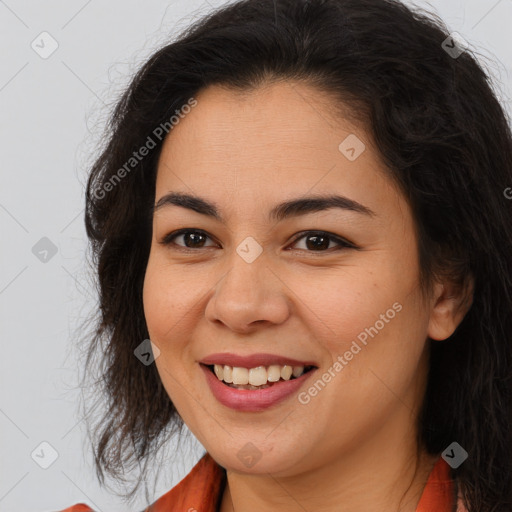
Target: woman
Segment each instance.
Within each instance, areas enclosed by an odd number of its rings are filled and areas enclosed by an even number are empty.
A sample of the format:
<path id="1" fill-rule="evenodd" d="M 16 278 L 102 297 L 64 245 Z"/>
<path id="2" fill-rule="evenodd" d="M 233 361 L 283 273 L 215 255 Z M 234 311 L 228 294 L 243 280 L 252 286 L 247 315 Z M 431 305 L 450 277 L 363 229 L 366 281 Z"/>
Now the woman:
<path id="1" fill-rule="evenodd" d="M 106 473 L 119 479 L 132 462 L 148 462 L 158 446 L 185 423 L 205 448 L 205 455 L 183 481 L 146 510 L 218 511 L 279 510 L 422 512 L 512 511 L 512 436 L 508 421 L 512 412 L 512 202 L 512 138 L 507 119 L 483 71 L 462 41 L 449 33 L 440 20 L 388 0 L 244 0 L 218 10 L 152 56 L 136 76 L 112 115 L 108 143 L 94 166 L 88 181 L 86 223 L 99 279 L 101 318 L 89 349 L 91 372 L 95 353 L 106 367 L 100 372 L 109 405 L 95 432 L 95 456 L 100 482 Z M 92 510 L 82 503 L 66 511 Z"/>

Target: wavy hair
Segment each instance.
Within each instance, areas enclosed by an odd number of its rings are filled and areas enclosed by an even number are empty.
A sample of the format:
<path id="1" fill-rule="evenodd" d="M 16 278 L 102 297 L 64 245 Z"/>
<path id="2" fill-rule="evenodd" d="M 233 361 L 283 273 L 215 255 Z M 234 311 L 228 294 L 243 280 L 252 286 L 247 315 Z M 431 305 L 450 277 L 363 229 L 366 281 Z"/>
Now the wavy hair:
<path id="1" fill-rule="evenodd" d="M 223 7 L 195 22 L 174 40 L 157 51 L 142 65 L 118 100 L 108 122 L 104 146 L 88 174 L 85 221 L 100 302 L 93 329 L 84 336 L 87 342 L 86 378 L 97 373 L 97 380 L 86 386 L 106 402 L 92 434 L 97 477 L 103 485 L 105 474 L 120 480 L 126 469 L 144 461 L 143 474 L 151 457 L 183 423 L 162 384 L 154 364 L 145 366 L 134 355 L 134 350 L 149 337 L 143 310 L 142 290 L 152 237 L 152 217 L 157 163 L 164 137 L 155 137 L 156 127 L 169 127 L 169 119 L 200 91 L 214 83 L 245 92 L 275 80 L 297 79 L 329 94 L 348 113 L 366 124 L 389 173 L 411 205 L 417 231 L 422 289 L 427 290 L 440 275 L 464 287 L 473 278 L 473 304 L 452 336 L 443 342 L 427 340 L 431 347 L 427 388 L 418 422 L 418 444 L 432 454 L 440 454 L 455 440 L 470 454 L 466 461 L 451 472 L 469 512 L 510 512 L 512 508 L 512 202 L 512 140 L 510 121 L 498 100 L 492 82 L 469 47 L 456 57 L 442 46 L 450 32 L 437 15 L 390 0 L 241 0 Z M 143 159 L 129 160 L 151 137 L 155 145 Z M 129 497 L 134 495 L 142 480 L 142 475 Z"/>

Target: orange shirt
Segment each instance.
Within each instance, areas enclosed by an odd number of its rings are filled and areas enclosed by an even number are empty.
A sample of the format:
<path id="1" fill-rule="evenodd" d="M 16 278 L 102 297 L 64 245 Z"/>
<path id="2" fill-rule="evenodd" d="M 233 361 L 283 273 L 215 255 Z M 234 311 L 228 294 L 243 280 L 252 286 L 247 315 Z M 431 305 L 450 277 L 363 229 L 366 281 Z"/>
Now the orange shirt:
<path id="1" fill-rule="evenodd" d="M 226 471 L 216 463 L 207 452 L 198 462 L 184 479 L 142 512 L 217 512 L 221 502 L 226 480 Z M 416 510 L 418 512 L 466 512 L 459 500 L 457 510 L 454 509 L 455 500 L 454 487 L 451 477 L 448 464 L 440 457 L 431 472 Z M 95 512 L 84 504 L 77 504 L 60 512 Z"/>

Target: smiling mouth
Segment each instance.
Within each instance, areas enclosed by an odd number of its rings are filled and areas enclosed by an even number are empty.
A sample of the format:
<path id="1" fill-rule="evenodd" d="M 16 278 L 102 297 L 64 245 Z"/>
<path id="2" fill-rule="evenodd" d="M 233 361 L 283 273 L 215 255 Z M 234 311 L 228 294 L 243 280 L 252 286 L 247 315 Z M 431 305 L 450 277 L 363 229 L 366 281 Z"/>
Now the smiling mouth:
<path id="1" fill-rule="evenodd" d="M 205 365 L 216 377 L 220 381 L 227 386 L 235 389 L 256 390 L 260 390 L 265 389 L 281 382 L 294 380 L 299 378 L 316 368 L 315 366 L 297 366 L 279 365 L 261 366 L 249 369 L 240 367 L 234 367 L 223 365 Z"/>

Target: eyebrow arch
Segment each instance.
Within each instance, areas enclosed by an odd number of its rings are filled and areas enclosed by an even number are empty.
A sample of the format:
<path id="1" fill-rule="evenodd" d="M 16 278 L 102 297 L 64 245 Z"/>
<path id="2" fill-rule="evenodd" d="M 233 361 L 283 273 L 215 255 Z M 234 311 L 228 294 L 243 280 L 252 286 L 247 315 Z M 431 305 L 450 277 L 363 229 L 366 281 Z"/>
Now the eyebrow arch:
<path id="1" fill-rule="evenodd" d="M 288 218 L 326 210 L 334 208 L 338 208 L 363 214 L 372 217 L 377 215 L 371 209 L 353 200 L 343 196 L 337 195 L 314 195 L 312 196 L 290 200 L 277 204 L 269 213 L 269 220 L 281 221 Z M 153 208 L 153 213 L 168 205 L 173 205 L 178 206 L 192 210 L 204 215 L 209 216 L 225 224 L 225 222 L 216 205 L 200 197 L 189 194 L 171 192 L 161 197 Z"/>

